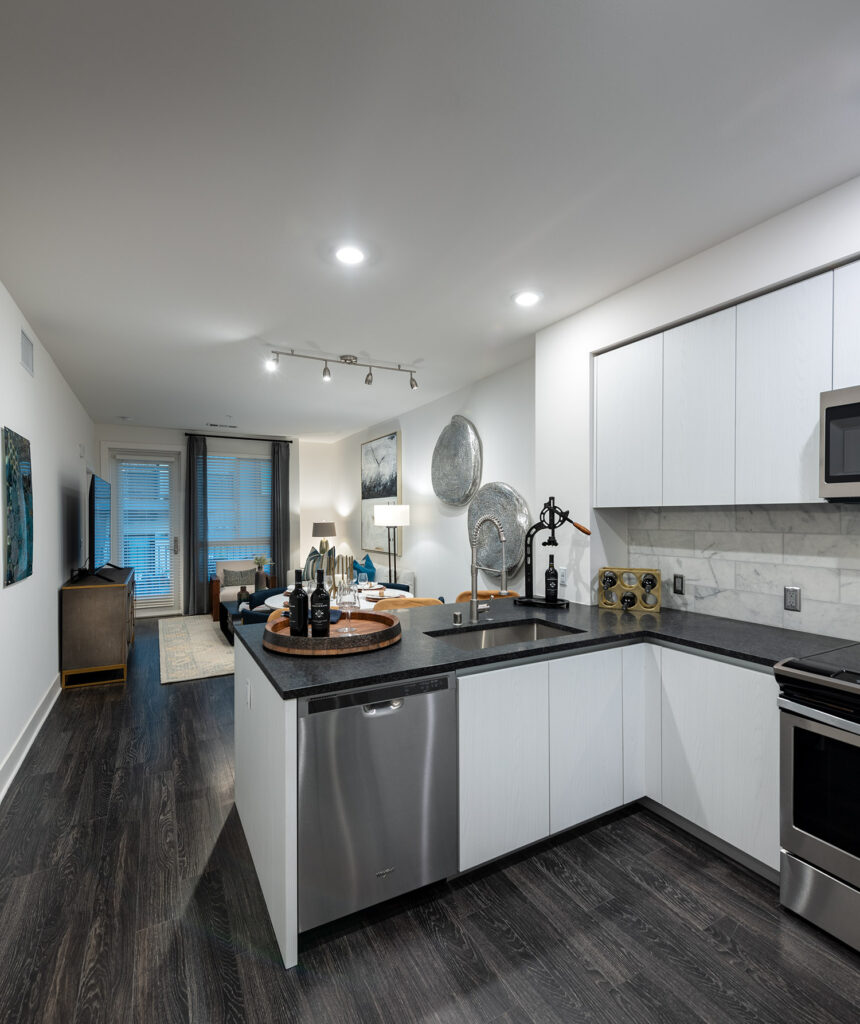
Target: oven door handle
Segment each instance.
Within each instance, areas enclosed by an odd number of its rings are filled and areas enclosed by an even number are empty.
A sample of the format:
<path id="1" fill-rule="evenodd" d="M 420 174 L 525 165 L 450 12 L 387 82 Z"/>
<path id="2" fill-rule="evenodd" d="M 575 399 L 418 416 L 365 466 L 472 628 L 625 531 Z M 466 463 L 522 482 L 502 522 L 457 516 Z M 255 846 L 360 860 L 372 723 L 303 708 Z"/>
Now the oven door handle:
<path id="1" fill-rule="evenodd" d="M 860 723 L 856 723 L 784 698 L 779 696 L 778 705 L 781 710 L 787 711 L 799 716 L 810 719 L 833 728 L 860 736 Z"/>

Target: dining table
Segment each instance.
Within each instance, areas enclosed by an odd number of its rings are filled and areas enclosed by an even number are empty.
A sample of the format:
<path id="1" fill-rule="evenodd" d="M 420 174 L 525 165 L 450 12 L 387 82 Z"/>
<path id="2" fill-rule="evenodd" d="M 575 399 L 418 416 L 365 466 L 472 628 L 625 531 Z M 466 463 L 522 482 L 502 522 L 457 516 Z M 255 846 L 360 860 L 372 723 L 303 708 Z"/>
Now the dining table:
<path id="1" fill-rule="evenodd" d="M 363 588 L 359 587 L 358 591 L 359 597 L 359 603 L 356 610 L 371 611 L 379 600 L 385 598 L 402 599 L 405 607 L 413 597 L 411 593 L 397 589 L 378 587 L 369 587 Z M 290 592 L 294 589 L 294 585 L 290 585 L 284 593 L 273 595 L 265 600 L 265 605 L 274 610 L 278 610 L 288 605 Z M 337 608 L 336 593 L 332 593 L 331 608 Z"/>

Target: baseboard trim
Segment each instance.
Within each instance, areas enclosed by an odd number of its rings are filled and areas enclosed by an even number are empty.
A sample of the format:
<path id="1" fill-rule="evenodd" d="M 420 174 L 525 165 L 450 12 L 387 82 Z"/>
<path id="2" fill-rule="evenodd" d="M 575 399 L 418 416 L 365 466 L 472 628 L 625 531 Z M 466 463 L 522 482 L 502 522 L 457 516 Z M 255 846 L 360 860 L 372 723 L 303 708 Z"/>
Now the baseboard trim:
<path id="1" fill-rule="evenodd" d="M 60 677 L 58 673 L 17 739 L 11 751 L 0 766 L 0 801 L 3 800 L 24 759 L 61 691 Z"/>
<path id="2" fill-rule="evenodd" d="M 759 861 L 750 855 L 719 838 L 648 797 L 644 797 L 638 802 L 642 805 L 716 850 L 772 883 L 779 885 L 780 877 L 779 871 Z"/>

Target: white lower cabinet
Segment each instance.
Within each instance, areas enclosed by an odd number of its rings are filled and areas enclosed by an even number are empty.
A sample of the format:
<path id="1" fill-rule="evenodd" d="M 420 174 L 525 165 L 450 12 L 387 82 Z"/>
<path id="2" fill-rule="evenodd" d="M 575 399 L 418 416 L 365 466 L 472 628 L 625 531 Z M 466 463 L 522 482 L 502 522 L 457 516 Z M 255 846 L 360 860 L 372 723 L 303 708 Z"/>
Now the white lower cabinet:
<path id="1" fill-rule="evenodd" d="M 459 678 L 459 782 L 460 870 L 467 870 L 646 796 L 768 866 L 779 868 L 779 773 L 777 685 L 771 674 L 669 649 L 639 643 L 631 647 L 579 654 L 544 662 L 505 668 Z"/>
<path id="2" fill-rule="evenodd" d="M 662 651 L 662 805 L 772 868 L 779 868 L 779 789 L 777 684 L 770 674 L 668 649 Z"/>
<path id="3" fill-rule="evenodd" d="M 549 739 L 550 831 L 554 833 L 571 827 L 623 804 L 622 649 L 615 649 L 573 656 L 549 662 Z"/>
<path id="4" fill-rule="evenodd" d="M 546 662 L 500 669 L 458 678 L 460 870 L 466 870 L 549 835 L 548 670 Z"/>

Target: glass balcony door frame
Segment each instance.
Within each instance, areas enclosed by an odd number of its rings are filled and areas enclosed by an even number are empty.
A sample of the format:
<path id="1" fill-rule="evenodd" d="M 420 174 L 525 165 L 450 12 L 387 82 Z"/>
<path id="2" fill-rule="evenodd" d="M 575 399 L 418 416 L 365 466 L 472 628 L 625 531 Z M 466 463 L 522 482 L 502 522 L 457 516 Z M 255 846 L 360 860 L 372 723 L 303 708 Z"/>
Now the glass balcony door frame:
<path id="1" fill-rule="evenodd" d="M 101 442 L 102 476 L 112 483 L 111 506 L 111 537 L 112 561 L 120 565 L 122 556 L 119 546 L 120 536 L 118 516 L 118 492 L 115 486 L 116 475 L 113 469 L 116 458 L 171 464 L 170 505 L 171 530 L 170 535 L 172 590 L 172 599 L 151 599 L 141 598 L 139 592 L 135 602 L 135 613 L 137 617 L 177 615 L 182 613 L 184 586 L 184 536 L 183 519 L 185 490 L 183 447 L 176 445 L 153 445 L 131 442 Z"/>

